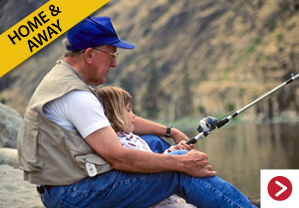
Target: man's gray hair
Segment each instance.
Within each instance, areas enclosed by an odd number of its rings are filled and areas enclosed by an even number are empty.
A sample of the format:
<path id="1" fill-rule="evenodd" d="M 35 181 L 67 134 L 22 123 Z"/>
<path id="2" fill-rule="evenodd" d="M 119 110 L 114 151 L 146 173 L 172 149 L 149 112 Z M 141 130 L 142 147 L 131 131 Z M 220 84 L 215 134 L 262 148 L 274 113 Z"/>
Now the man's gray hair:
<path id="1" fill-rule="evenodd" d="M 82 54 L 82 50 L 78 51 L 74 51 L 70 50 L 67 49 L 68 46 L 71 46 L 71 42 L 66 38 L 64 38 L 62 42 L 63 46 L 64 44 L 65 49 L 64 54 L 63 53 L 64 57 L 72 57 Z"/>

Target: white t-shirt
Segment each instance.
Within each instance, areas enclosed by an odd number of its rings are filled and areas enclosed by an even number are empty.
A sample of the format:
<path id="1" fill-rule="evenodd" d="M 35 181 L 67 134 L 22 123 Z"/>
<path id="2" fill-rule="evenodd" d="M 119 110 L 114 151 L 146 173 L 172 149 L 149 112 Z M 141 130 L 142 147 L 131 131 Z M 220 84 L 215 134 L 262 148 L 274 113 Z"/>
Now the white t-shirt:
<path id="1" fill-rule="evenodd" d="M 105 127 L 110 126 L 110 122 L 105 116 L 103 107 L 96 97 L 91 93 L 84 91 L 79 91 L 75 90 L 77 91 L 72 91 L 62 97 L 55 100 L 45 105 L 43 109 L 44 112 L 47 117 L 61 126 L 66 129 L 71 130 L 77 129 L 83 138 L 85 138 L 89 135 L 97 130 Z"/>

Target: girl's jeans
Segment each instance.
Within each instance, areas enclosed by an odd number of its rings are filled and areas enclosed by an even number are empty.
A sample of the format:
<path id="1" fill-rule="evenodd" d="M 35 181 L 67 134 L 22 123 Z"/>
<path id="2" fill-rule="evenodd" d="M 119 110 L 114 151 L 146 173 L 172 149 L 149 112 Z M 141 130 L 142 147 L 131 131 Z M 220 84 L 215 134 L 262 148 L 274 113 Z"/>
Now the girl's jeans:
<path id="1" fill-rule="evenodd" d="M 92 177 L 88 177 L 73 185 L 52 187 L 49 191 L 45 190 L 45 193 L 41 195 L 42 201 L 46 207 L 61 208 L 79 208 L 86 207 L 95 208 L 99 207 L 104 208 L 115 208 L 119 207 L 128 208 L 145 208 L 155 204 L 172 195 L 176 194 L 197 207 L 210 208 L 251 207 L 249 199 L 234 187 L 217 176 L 202 178 L 196 178 L 180 172 L 168 172 L 152 174 L 143 174 L 123 172 L 113 170 L 106 173 Z M 141 138 L 147 141 L 154 152 L 162 152 L 171 145 L 157 137 L 148 135 Z M 184 150 L 180 153 L 184 154 Z"/>

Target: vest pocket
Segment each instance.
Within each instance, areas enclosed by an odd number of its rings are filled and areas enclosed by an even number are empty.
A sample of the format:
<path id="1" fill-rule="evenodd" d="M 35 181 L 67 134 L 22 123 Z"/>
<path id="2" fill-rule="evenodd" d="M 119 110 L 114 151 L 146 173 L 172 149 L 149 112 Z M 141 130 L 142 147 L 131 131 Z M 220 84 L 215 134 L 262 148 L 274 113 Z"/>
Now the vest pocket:
<path id="1" fill-rule="evenodd" d="M 85 169 L 84 173 L 85 171 L 86 176 L 88 176 L 88 171 L 86 166 L 84 165 L 87 163 L 89 163 L 95 165 L 95 166 L 97 173 L 98 174 L 106 172 L 112 169 L 112 168 L 109 163 L 97 154 L 95 153 L 88 153 L 90 154 L 82 155 L 75 155 L 75 159 L 79 165 L 79 166 L 84 168 Z"/>
<path id="2" fill-rule="evenodd" d="M 29 109 L 27 109 L 25 113 L 23 123 L 19 132 L 18 139 L 18 151 L 20 167 L 22 169 L 25 171 L 31 172 L 36 171 L 40 171 L 41 169 L 41 162 L 38 157 L 38 150 L 37 146 L 38 140 L 38 113 Z"/>

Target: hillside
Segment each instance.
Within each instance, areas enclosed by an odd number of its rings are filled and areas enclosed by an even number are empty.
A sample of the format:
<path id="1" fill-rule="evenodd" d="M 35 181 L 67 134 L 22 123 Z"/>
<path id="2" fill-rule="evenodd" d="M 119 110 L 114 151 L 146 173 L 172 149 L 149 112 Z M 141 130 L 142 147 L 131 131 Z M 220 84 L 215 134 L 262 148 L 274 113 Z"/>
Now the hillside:
<path id="1" fill-rule="evenodd" d="M 207 115 L 218 116 L 241 107 L 253 99 L 290 78 L 290 73 L 299 74 L 299 0 L 256 0 L 250 1 L 212 0 L 206 1 L 184 0 L 169 0 L 143 1 L 118 0 L 110 2 L 105 6 L 97 11 L 94 15 L 106 15 L 112 18 L 121 38 L 136 45 L 133 51 L 121 50 L 117 68 L 110 71 L 107 83 L 118 83 L 134 95 L 134 109 L 137 114 L 152 118 L 165 118 L 169 120 L 177 119 L 187 116 L 201 117 Z M 0 79 L 0 100 L 23 114 L 25 109 L 34 90 L 42 78 L 61 56 L 63 49 L 61 45 L 62 36 Z M 242 118 L 250 120 L 256 119 L 267 120 L 280 115 L 293 118 L 299 118 L 299 82 L 296 81 L 257 105 L 246 113 Z M 6 10 L 5 15 L 14 14 L 19 12 Z M 27 0 L 28 5 L 36 2 Z M 18 10 L 19 8 L 8 7 L 12 10 Z M 8 8 L 5 4 L 0 10 Z M 8 4 L 14 1 L 4 1 Z"/>

